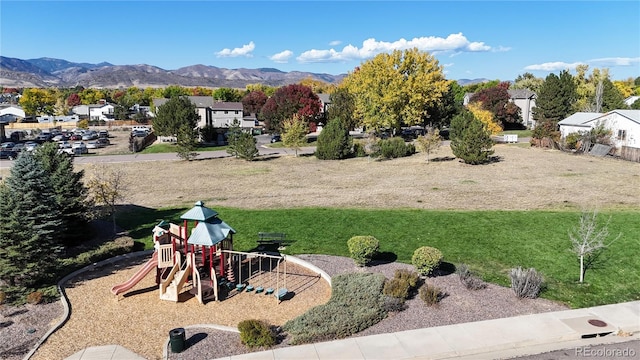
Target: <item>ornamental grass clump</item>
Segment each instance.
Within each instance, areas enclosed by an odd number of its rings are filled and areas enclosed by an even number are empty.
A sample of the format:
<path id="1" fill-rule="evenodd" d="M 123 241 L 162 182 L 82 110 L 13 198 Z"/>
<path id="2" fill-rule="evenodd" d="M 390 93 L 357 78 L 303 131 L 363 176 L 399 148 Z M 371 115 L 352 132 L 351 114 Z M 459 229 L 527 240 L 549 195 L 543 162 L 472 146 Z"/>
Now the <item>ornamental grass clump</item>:
<path id="1" fill-rule="evenodd" d="M 249 347 L 269 347 L 276 344 L 276 335 L 272 330 L 270 325 L 265 321 L 252 319 L 241 321 L 238 325 L 238 329 L 240 333 L 241 342 Z"/>
<path id="2" fill-rule="evenodd" d="M 457 272 L 460 282 L 469 290 L 478 290 L 486 288 L 487 284 L 479 278 L 469 269 L 468 265 L 464 264 L 460 264 L 456 269 L 456 274 Z"/>
<path id="3" fill-rule="evenodd" d="M 382 274 L 360 273 L 352 273 L 335 276 L 332 280 L 332 294 L 330 300 L 325 304 L 314 307 L 302 315 L 285 323 L 283 329 L 292 337 L 291 344 L 297 344 L 331 340 L 347 337 L 363 330 L 381 321 L 387 314 L 384 308 L 384 296 L 382 292 L 385 278 Z"/>
<path id="4" fill-rule="evenodd" d="M 537 298 L 542 288 L 543 282 L 543 276 L 533 268 L 525 269 L 520 267 L 511 269 L 510 278 L 511 276 L 511 287 L 518 298 Z"/>
<path id="5" fill-rule="evenodd" d="M 442 292 L 439 288 L 425 283 L 419 290 L 419 296 L 427 306 L 433 306 L 438 304 L 446 295 L 446 294 Z"/>
<path id="6" fill-rule="evenodd" d="M 438 249 L 432 247 L 424 246 L 415 250 L 412 259 L 412 263 L 420 274 L 424 276 L 428 276 L 430 274 L 439 266 L 443 258 L 442 252 Z"/>
<path id="7" fill-rule="evenodd" d="M 351 258 L 355 261 L 356 265 L 360 266 L 364 266 L 371 261 L 371 260 L 379 250 L 379 241 L 375 237 L 371 236 L 354 236 L 347 241 L 347 243 Z"/>

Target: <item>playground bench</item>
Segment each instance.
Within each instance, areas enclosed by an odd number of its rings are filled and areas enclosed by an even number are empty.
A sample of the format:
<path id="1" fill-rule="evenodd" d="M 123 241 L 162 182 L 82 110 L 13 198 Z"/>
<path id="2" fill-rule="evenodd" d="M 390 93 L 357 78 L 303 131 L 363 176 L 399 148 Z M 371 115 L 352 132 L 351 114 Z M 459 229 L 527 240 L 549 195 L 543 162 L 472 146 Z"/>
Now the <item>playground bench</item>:
<path id="1" fill-rule="evenodd" d="M 259 232 L 258 235 L 258 244 L 263 245 L 282 245 L 286 240 L 286 234 L 282 233 L 275 233 Z"/>

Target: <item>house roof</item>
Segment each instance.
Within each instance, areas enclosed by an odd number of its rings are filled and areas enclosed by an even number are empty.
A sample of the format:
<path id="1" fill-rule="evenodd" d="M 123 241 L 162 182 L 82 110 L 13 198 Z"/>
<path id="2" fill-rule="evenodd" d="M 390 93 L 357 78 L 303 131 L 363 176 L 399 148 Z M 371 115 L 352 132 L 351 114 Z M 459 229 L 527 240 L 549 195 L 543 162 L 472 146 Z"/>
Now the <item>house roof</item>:
<path id="1" fill-rule="evenodd" d="M 186 96 L 198 108 L 210 108 L 213 110 L 243 110 L 243 106 L 241 102 L 228 102 L 216 101 L 210 96 Z M 170 99 L 164 98 L 155 98 L 152 100 L 156 108 L 166 103 Z"/>
<path id="2" fill-rule="evenodd" d="M 211 222 L 200 222 L 195 228 L 187 241 L 188 244 L 193 245 L 213 246 L 221 242 L 227 238 L 230 233 L 236 233 L 236 231 L 227 224 L 218 218 L 214 218 Z"/>
<path id="3" fill-rule="evenodd" d="M 577 112 L 560 121 L 557 125 L 580 126 L 590 127 L 586 123 L 602 115 L 602 113 L 586 112 Z"/>
<path id="4" fill-rule="evenodd" d="M 323 104 L 329 104 L 330 102 L 330 94 L 320 93 L 321 94 L 317 94 L 317 95 Z"/>
<path id="5" fill-rule="evenodd" d="M 508 92 L 511 98 L 514 99 L 529 99 L 535 97 L 536 97 L 536 93 L 528 89 L 509 89 Z"/>
<path id="6" fill-rule="evenodd" d="M 215 210 L 205 207 L 203 201 L 196 202 L 194 207 L 185 213 L 179 218 L 186 220 L 205 221 L 209 219 L 217 216 L 219 214 Z"/>
<path id="7" fill-rule="evenodd" d="M 627 118 L 632 121 L 638 124 L 640 124 L 640 110 L 613 110 L 601 115 L 596 118 L 589 120 L 589 122 L 594 121 L 596 121 L 603 117 L 607 116 L 614 113 Z"/>

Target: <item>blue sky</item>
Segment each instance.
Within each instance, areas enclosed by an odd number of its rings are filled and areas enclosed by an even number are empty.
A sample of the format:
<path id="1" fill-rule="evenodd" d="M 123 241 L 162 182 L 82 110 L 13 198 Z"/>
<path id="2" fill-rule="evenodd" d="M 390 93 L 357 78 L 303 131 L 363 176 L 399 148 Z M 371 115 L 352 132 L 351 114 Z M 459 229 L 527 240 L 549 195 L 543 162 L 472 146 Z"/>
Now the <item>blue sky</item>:
<path id="1" fill-rule="evenodd" d="M 613 80 L 640 76 L 640 1 L 494 1 L 412 1 L 408 2 L 374 1 L 172 1 L 56 1 L 0 0 L 0 55 L 24 59 L 48 57 L 78 62 L 98 63 L 104 61 L 118 65 L 149 64 L 168 70 L 198 64 L 229 68 L 275 68 L 285 71 L 305 71 L 334 74 L 346 73 L 378 53 L 413 47 L 430 52 L 438 59 L 449 79 L 480 78 L 511 80 L 528 71 L 540 77 L 582 64 L 597 68 L 608 68 Z"/>

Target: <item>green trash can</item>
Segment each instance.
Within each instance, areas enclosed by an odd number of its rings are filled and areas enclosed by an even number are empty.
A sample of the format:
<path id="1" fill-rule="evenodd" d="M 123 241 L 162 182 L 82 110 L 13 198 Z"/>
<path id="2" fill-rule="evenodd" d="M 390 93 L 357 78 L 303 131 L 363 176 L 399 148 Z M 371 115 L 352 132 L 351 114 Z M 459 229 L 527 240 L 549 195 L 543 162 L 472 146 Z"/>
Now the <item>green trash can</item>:
<path id="1" fill-rule="evenodd" d="M 185 328 L 177 328 L 171 330 L 169 334 L 170 340 L 170 344 L 171 352 L 175 353 L 179 353 L 183 351 L 185 346 Z"/>

